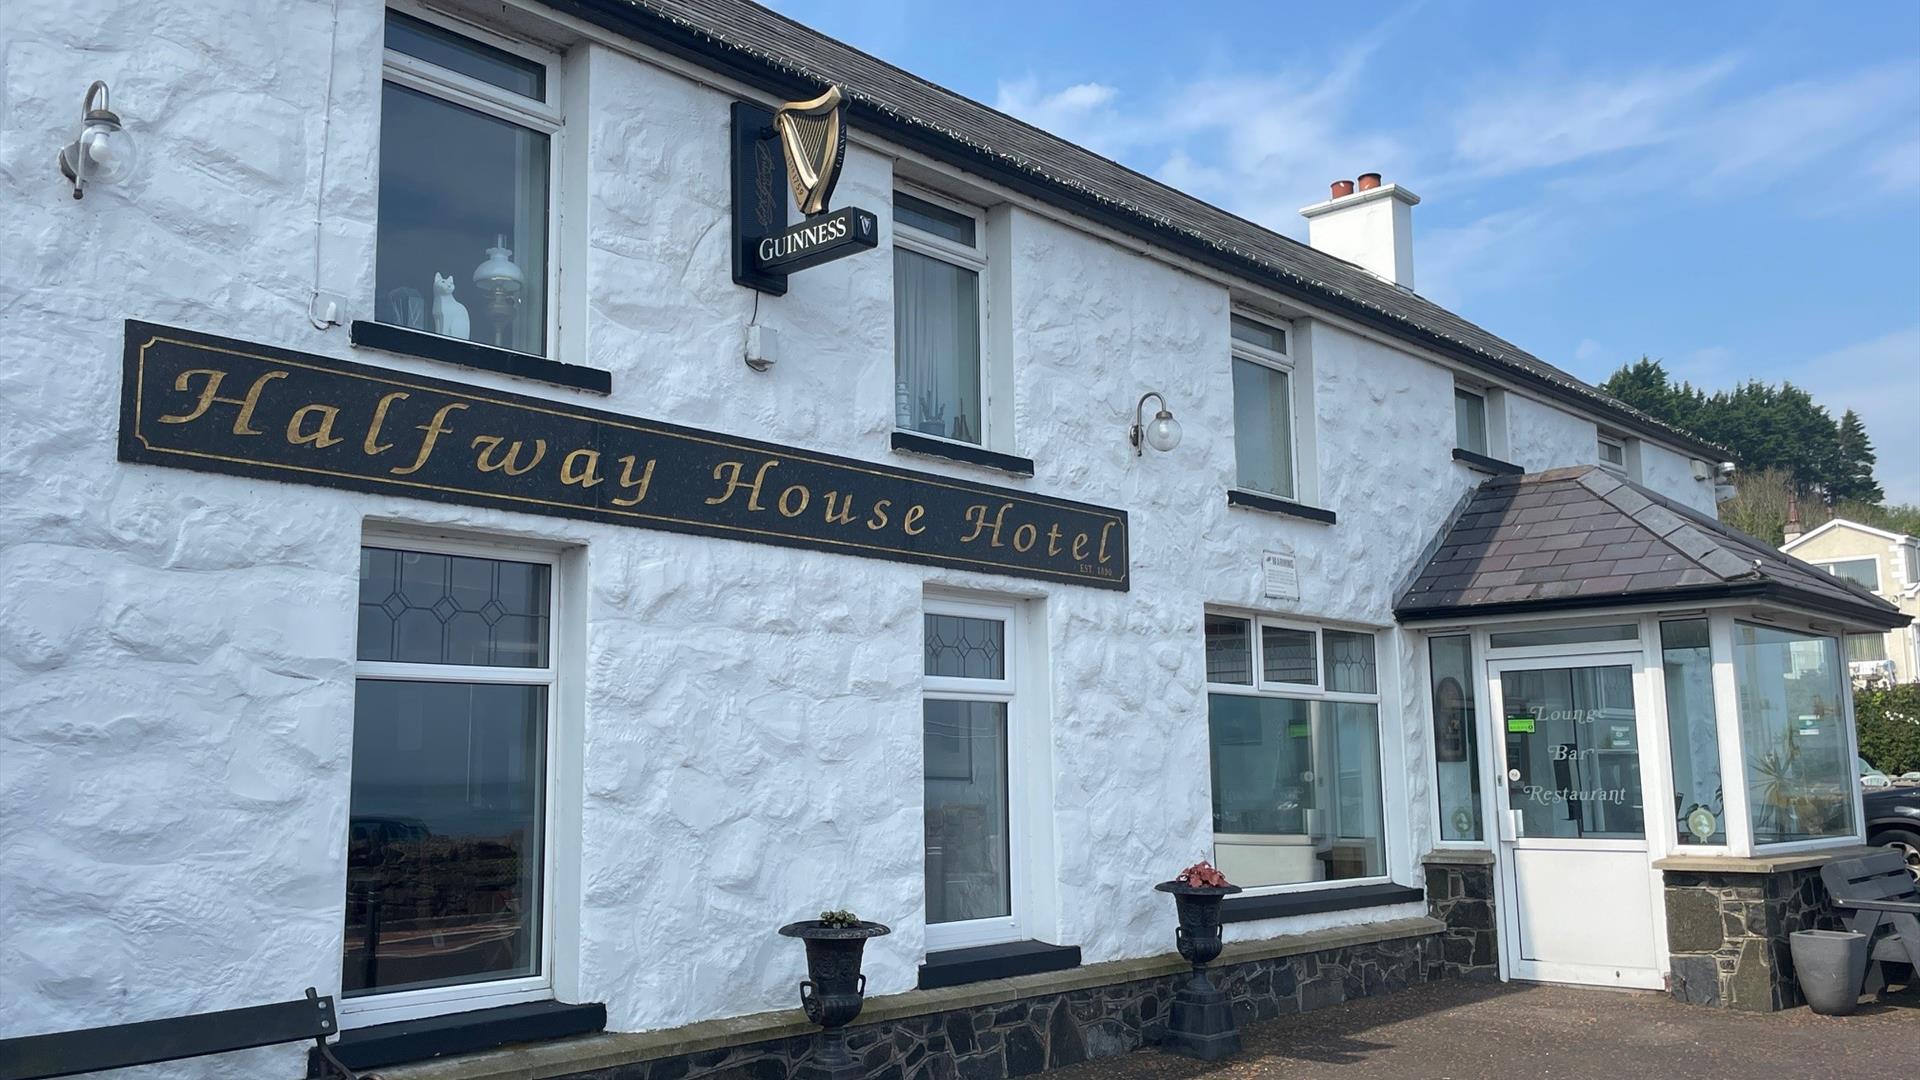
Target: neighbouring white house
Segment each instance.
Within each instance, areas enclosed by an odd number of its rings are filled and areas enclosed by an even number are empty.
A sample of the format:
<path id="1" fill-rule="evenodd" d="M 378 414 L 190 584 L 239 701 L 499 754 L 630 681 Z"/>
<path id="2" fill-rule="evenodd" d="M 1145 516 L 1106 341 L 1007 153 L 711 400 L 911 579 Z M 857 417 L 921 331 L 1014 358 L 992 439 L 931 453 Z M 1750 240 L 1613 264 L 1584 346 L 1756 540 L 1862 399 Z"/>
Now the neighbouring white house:
<path id="1" fill-rule="evenodd" d="M 1808 531 L 1802 531 L 1797 518 L 1790 522 L 1782 551 L 1876 594 L 1910 617 L 1920 616 L 1920 539 L 1846 519 L 1832 519 Z M 1846 655 L 1854 678 L 1909 682 L 1920 679 L 1920 637 L 1912 624 L 1885 631 L 1850 634 L 1846 639 Z"/>
<path id="2" fill-rule="evenodd" d="M 1177 971 L 1172 903 L 1151 887 L 1205 857 L 1234 880 L 1221 973 L 1250 1016 L 1318 1008 L 1432 979 L 1476 976 L 1660 989 L 1700 1003 L 1769 1010 L 1798 1000 L 1778 942 L 1821 916 L 1812 900 L 1742 923 L 1713 906 L 1749 886 L 1790 890 L 1862 835 L 1844 641 L 1909 622 L 1883 595 L 1757 544 L 1715 520 L 1720 449 L 1650 418 L 1423 297 L 1414 274 L 1416 196 L 1367 173 L 1308 209 L 1311 246 L 1261 228 L 754 5 L 716 0 L 80 0 L 9 4 L 0 72 L 0 561 L 0 1040 L 324 995 L 338 1000 L 341 1059 L 394 1080 L 457 1074 L 410 1058 L 473 1053 L 466 1076 L 774 1075 L 807 1065 L 800 948 L 775 928 L 838 907 L 893 927 L 867 946 L 863 1061 L 905 1077 L 1017 1075 L 1154 1040 Z M 283 1045 L 158 1069 L 151 1076 L 294 1077 L 306 1062 Z M 783 168 L 845 133 L 844 161 L 792 185 L 823 208 L 803 219 Z M 780 113 L 840 86 L 845 112 Z"/>

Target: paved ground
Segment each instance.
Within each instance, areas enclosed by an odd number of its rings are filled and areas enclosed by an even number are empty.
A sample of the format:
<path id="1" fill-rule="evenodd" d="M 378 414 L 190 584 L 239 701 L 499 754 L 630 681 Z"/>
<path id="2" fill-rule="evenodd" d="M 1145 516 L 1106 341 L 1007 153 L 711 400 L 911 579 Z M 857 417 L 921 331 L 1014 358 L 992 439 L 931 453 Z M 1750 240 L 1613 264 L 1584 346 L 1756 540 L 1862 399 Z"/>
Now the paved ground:
<path id="1" fill-rule="evenodd" d="M 1683 1078 L 1815 1080 L 1819 1078 L 1920 1077 L 1920 989 L 1910 987 L 1848 1018 L 1828 1018 L 1801 1009 L 1766 1016 L 1681 1005 L 1660 994 L 1625 993 L 1518 984 L 1441 983 L 1252 1026 L 1242 1032 L 1246 1053 L 1234 1061 L 1208 1065 L 1149 1050 L 1046 1073 L 1046 1080 L 1221 1080 L 1268 1077 L 1287 1080 L 1532 1080 L 1679 1080 Z"/>

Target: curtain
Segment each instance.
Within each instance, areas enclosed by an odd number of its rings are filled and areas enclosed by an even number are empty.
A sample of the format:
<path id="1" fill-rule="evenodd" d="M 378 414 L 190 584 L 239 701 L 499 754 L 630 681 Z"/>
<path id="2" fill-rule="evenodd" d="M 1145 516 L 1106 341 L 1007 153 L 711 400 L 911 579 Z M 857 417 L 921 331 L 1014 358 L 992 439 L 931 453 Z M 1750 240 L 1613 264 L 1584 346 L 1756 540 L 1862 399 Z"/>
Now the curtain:
<path id="1" fill-rule="evenodd" d="M 973 443 L 981 443 L 982 417 L 978 281 L 976 272 L 903 248 L 895 248 L 896 426 L 905 429 Z"/>

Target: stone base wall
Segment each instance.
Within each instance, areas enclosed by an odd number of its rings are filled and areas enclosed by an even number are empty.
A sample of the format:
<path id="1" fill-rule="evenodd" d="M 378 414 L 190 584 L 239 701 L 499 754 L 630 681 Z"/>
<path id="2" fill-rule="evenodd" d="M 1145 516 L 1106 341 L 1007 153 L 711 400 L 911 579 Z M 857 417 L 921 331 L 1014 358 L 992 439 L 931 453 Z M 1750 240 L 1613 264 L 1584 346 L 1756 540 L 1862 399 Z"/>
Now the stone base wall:
<path id="1" fill-rule="evenodd" d="M 1751 1011 L 1772 1011 L 1796 1007 L 1803 1003 L 1793 971 L 1788 935 L 1803 929 L 1843 929 L 1815 867 L 1765 872 L 1663 871 L 1671 967 L 1670 992 L 1678 999 L 1688 1003 Z"/>
<path id="2" fill-rule="evenodd" d="M 851 1027 L 846 1042 L 869 1080 L 994 1080 L 1035 1074 L 1044 1069 L 1124 1054 L 1163 1040 L 1177 976 L 1167 976 Z M 1446 977 L 1441 936 L 1432 934 L 1211 968 L 1214 983 L 1228 994 L 1240 1023 L 1314 1010 Z M 568 1075 L 561 1080 L 781 1080 L 804 1075 L 812 1064 L 816 1038 L 809 1035 L 662 1058 Z"/>
<path id="3" fill-rule="evenodd" d="M 1425 864 L 1427 894 L 1430 914 L 1448 925 L 1441 944 L 1446 977 L 1496 982 L 1499 977 L 1497 924 L 1495 920 L 1495 882 L 1491 858 L 1484 862 L 1430 861 Z"/>

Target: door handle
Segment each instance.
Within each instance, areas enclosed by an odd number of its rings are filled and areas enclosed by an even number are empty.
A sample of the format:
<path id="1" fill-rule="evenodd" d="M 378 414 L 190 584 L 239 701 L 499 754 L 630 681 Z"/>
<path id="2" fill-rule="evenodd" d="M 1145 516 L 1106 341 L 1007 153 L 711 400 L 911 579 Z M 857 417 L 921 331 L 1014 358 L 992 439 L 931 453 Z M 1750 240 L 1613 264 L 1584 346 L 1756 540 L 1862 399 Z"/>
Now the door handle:
<path id="1" fill-rule="evenodd" d="M 1500 816 L 1500 839 L 1504 841 L 1514 841 L 1523 837 L 1524 833 L 1522 812 L 1517 809 L 1504 809 Z"/>

